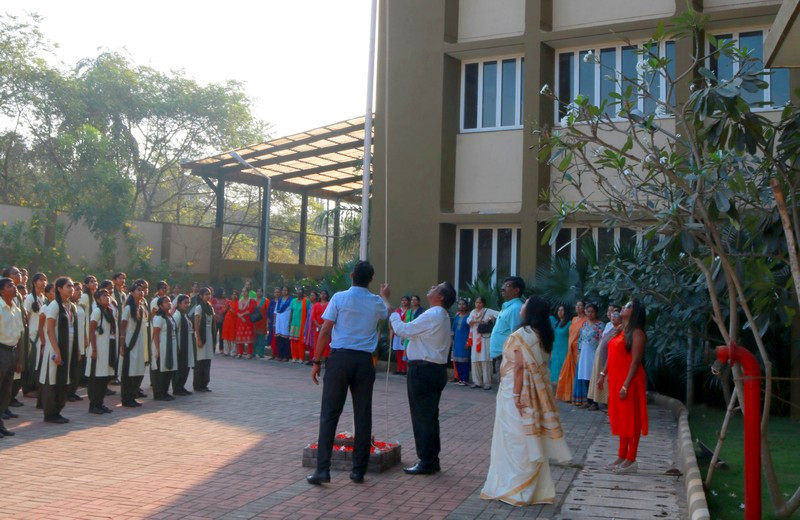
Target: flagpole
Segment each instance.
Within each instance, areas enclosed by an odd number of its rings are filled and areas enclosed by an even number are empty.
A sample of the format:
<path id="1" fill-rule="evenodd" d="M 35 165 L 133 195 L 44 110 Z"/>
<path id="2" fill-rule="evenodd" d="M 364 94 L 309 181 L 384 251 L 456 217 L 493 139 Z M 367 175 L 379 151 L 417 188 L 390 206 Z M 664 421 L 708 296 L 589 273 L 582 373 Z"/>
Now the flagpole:
<path id="1" fill-rule="evenodd" d="M 362 187 L 362 206 L 360 244 L 360 260 L 367 260 L 368 253 L 369 202 L 372 153 L 373 106 L 376 41 L 377 0 L 372 0 L 371 5 L 370 38 L 368 64 L 368 77 L 366 103 L 364 148 Z"/>

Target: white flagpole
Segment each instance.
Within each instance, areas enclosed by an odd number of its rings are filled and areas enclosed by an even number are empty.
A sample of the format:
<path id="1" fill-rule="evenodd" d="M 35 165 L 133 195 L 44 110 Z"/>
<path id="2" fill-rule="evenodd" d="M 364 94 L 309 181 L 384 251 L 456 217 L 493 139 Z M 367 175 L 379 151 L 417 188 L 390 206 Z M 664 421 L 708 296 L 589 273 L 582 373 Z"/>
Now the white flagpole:
<path id="1" fill-rule="evenodd" d="M 376 41 L 377 0 L 372 0 L 370 30 L 370 42 L 368 64 L 368 79 L 365 124 L 364 155 L 363 163 L 361 232 L 360 237 L 360 260 L 367 260 L 367 253 L 369 217 L 369 201 L 372 154 L 373 101 Z"/>

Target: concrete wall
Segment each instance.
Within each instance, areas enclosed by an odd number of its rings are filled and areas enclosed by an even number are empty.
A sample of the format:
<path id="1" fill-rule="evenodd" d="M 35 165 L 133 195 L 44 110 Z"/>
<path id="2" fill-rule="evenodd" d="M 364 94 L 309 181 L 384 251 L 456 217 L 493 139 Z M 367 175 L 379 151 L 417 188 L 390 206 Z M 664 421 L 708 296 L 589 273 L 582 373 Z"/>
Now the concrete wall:
<path id="1" fill-rule="evenodd" d="M 502 37 L 517 36 L 524 34 L 525 30 L 525 0 L 460 0 L 458 8 L 458 41 L 463 42 Z"/>
<path id="2" fill-rule="evenodd" d="M 554 31 L 582 28 L 605 24 L 610 22 L 619 23 L 636 21 L 673 15 L 675 11 L 675 0 L 552 0 L 552 22 Z"/>
<path id="3" fill-rule="evenodd" d="M 212 244 L 213 228 L 141 221 L 131 221 L 130 226 L 138 247 L 149 248 L 149 262 L 154 266 L 165 260 L 172 269 L 189 272 L 199 280 L 209 281 L 213 278 L 223 280 L 228 276 L 260 278 L 263 266 L 262 262 L 246 262 L 223 260 L 217 277 L 212 275 L 212 263 L 213 249 Z M 65 242 L 66 251 L 72 264 L 87 264 L 92 267 L 97 266 L 100 259 L 100 244 L 88 228 L 81 223 L 70 224 L 68 218 L 62 215 L 56 219 L 60 229 L 66 231 Z M 317 279 L 332 271 L 332 267 L 289 264 L 269 263 L 270 275 L 279 274 L 286 279 L 307 277 Z M 19 222 L 29 223 L 34 215 L 31 208 L 0 204 L 0 222 L 9 225 Z M 118 247 L 114 257 L 114 268 L 122 269 L 130 263 L 133 253 L 120 233 L 117 242 Z"/>
<path id="4" fill-rule="evenodd" d="M 522 190 L 523 130 L 481 132 L 458 134 L 456 142 L 456 165 L 454 207 L 455 213 L 517 213 L 521 208 Z"/>

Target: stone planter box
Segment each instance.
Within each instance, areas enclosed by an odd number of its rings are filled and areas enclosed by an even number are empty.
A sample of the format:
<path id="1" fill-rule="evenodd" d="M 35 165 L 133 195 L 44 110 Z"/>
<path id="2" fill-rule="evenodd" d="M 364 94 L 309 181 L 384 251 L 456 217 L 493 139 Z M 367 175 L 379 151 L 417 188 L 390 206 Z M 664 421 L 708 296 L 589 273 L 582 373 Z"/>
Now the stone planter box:
<path id="1" fill-rule="evenodd" d="M 385 449 L 381 449 L 374 451 L 370 454 L 367 472 L 372 473 L 381 473 L 401 463 L 401 446 L 398 444 L 387 444 Z M 351 436 L 350 438 L 337 438 L 335 441 L 331 459 L 331 470 L 352 471 L 352 452 L 353 440 Z M 303 449 L 302 462 L 303 467 L 315 468 L 317 459 L 317 449 L 316 444 L 309 444 Z M 376 442 L 373 436 L 372 442 Z M 380 446 L 385 443 L 379 443 Z"/>

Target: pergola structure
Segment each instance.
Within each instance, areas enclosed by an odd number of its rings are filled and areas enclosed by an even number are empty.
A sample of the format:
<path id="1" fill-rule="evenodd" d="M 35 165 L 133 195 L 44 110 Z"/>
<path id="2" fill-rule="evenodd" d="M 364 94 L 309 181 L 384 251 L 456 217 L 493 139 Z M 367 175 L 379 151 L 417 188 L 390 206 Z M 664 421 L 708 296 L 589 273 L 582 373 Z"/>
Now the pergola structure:
<path id="1" fill-rule="evenodd" d="M 198 160 L 182 163 L 182 167 L 205 181 L 216 194 L 216 213 L 212 263 L 212 273 L 219 274 L 222 251 L 222 230 L 225 223 L 225 188 L 228 183 L 237 183 L 266 188 L 268 177 L 273 189 L 300 194 L 302 198 L 298 264 L 305 264 L 308 217 L 308 196 L 332 200 L 339 206 L 341 201 L 358 202 L 362 191 L 362 164 L 364 152 L 365 120 L 362 116 L 291 135 L 240 148 Z M 263 243 L 266 231 L 268 199 L 262 202 L 259 232 L 259 260 L 263 261 Z M 339 213 L 337 210 L 334 225 L 333 265 L 338 264 Z M 238 161 L 232 152 L 244 160 Z M 264 199 L 268 196 L 264 188 Z"/>

